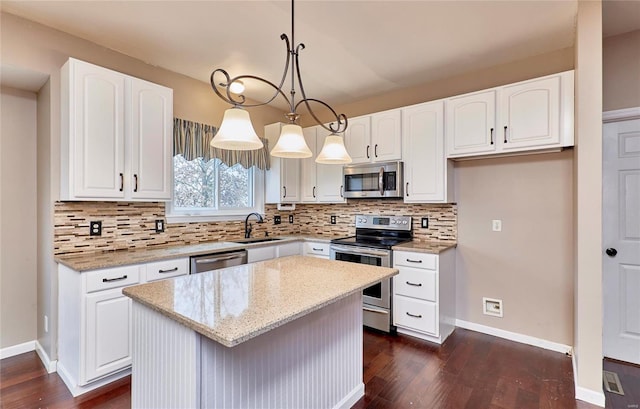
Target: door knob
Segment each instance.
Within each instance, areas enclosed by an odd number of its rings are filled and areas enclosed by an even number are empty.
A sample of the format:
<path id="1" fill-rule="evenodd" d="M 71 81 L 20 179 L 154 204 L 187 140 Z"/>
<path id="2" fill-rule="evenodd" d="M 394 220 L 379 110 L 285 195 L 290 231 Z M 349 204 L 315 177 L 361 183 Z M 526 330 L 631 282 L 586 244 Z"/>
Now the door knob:
<path id="1" fill-rule="evenodd" d="M 605 251 L 606 254 L 611 257 L 615 257 L 617 254 L 617 250 L 614 248 L 607 248 Z"/>

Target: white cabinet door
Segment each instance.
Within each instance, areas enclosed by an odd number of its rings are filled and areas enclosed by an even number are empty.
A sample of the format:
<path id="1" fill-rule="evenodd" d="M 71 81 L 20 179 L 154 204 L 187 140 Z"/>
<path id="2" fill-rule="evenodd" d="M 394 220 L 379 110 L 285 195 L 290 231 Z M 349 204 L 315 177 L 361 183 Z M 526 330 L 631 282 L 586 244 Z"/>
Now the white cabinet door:
<path id="1" fill-rule="evenodd" d="M 132 301 L 129 297 L 123 296 L 121 288 L 112 290 L 97 292 L 86 296 L 85 381 L 89 381 L 125 368 L 131 365 L 131 309 Z"/>
<path id="2" fill-rule="evenodd" d="M 300 159 L 281 159 L 282 163 L 282 172 L 281 176 L 282 180 L 282 202 L 291 203 L 300 202 Z"/>
<path id="3" fill-rule="evenodd" d="M 277 245 L 269 245 L 271 246 L 266 246 L 254 248 L 247 248 L 247 262 L 252 263 L 272 259 L 277 257 Z"/>
<path id="4" fill-rule="evenodd" d="M 63 91 L 63 95 L 67 95 L 69 101 L 62 101 L 69 104 L 69 132 L 68 138 L 72 157 L 68 158 L 71 163 L 61 165 L 70 167 L 70 181 L 73 185 L 73 196 L 80 198 L 124 198 L 124 106 L 125 81 L 123 75 L 101 67 L 75 60 L 70 60 L 69 65 L 68 82 L 70 89 Z"/>
<path id="5" fill-rule="evenodd" d="M 290 243 L 281 244 L 277 246 L 277 257 L 283 257 L 295 255 L 301 255 L 301 242 L 294 242 Z"/>
<path id="6" fill-rule="evenodd" d="M 473 153 L 490 153 L 496 150 L 496 140 L 497 136 L 496 123 L 496 89 L 484 92 L 448 99 L 446 103 L 446 133 L 447 151 L 449 157 L 462 156 Z"/>
<path id="7" fill-rule="evenodd" d="M 173 130 L 173 119 L 172 90 L 162 86 L 134 78 L 128 78 L 127 82 L 130 105 L 131 120 L 129 122 L 129 128 L 131 143 L 131 169 L 128 182 L 130 185 L 131 197 L 135 199 L 164 200 L 171 200 L 171 189 Z"/>
<path id="8" fill-rule="evenodd" d="M 316 166 L 315 159 L 318 153 L 316 137 L 318 128 L 322 127 L 312 127 L 308 128 L 303 128 L 304 139 L 312 152 L 312 157 L 300 160 L 301 173 L 300 188 L 300 201 L 303 202 L 313 203 L 317 202 L 318 187 L 316 183 L 317 177 Z"/>
<path id="9" fill-rule="evenodd" d="M 343 166 L 336 164 L 316 164 L 316 197 L 318 202 L 327 203 L 343 203 L 347 201 L 344 197 L 343 174 Z M 325 139 L 330 132 L 321 127 L 318 127 L 316 141 L 317 152 L 320 152 L 324 144 Z"/>
<path id="10" fill-rule="evenodd" d="M 502 126 L 498 129 L 500 141 L 503 150 L 513 150 L 536 146 L 559 144 L 561 139 L 560 108 L 560 89 L 561 77 L 558 75 L 551 77 L 503 87 L 501 91 L 499 118 Z"/>
<path id="11" fill-rule="evenodd" d="M 402 159 L 401 138 L 401 110 L 397 109 L 378 113 L 371 115 L 371 134 L 372 156 L 373 162 L 393 161 Z"/>
<path id="12" fill-rule="evenodd" d="M 265 199 L 266 203 L 294 203 L 300 201 L 300 172 L 301 168 L 300 159 L 288 159 L 275 157 L 271 156 L 271 168 L 265 174 Z M 264 126 L 264 136 L 269 142 L 269 150 L 277 144 L 283 123 L 275 123 Z"/>
<path id="13" fill-rule="evenodd" d="M 439 202 L 446 202 L 452 200 L 452 170 L 444 151 L 444 105 L 443 100 L 409 107 L 402 110 L 403 130 L 402 142 L 403 150 L 405 185 L 404 203 Z"/>
<path id="14" fill-rule="evenodd" d="M 352 118 L 348 120 L 348 126 L 344 136 L 345 140 L 345 146 L 349 154 L 352 158 L 354 164 L 359 163 L 367 163 L 371 161 L 372 154 L 371 149 L 371 116 L 365 116 L 363 117 Z"/>

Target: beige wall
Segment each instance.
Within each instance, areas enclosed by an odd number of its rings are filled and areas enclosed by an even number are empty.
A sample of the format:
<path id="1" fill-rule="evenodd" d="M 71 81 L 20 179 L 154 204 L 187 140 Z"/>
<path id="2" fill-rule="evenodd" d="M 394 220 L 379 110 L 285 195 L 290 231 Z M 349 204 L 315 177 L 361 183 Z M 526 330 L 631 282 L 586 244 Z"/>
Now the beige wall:
<path id="1" fill-rule="evenodd" d="M 576 144 L 574 165 L 576 205 L 575 215 L 575 326 L 574 343 L 577 368 L 577 397 L 602 393 L 602 254 L 602 115 L 603 102 L 602 81 L 602 4 L 600 0 L 578 2 L 578 11 L 576 41 L 575 111 L 576 115 Z"/>
<path id="2" fill-rule="evenodd" d="M 640 107 L 640 29 L 632 32 L 606 38 L 603 42 L 603 107 L 604 111 L 614 110 L 635 107 Z"/>
<path id="3" fill-rule="evenodd" d="M 456 162 L 455 184 L 458 207 L 457 312 L 458 319 L 528 335 L 568 345 L 573 342 L 573 192 L 572 149 L 558 153 Z M 482 314 L 482 297 L 503 299 L 504 318 L 498 318 Z M 493 232 L 490 222 L 495 219 L 502 220 L 502 232 Z"/>
<path id="4" fill-rule="evenodd" d="M 0 101 L 1 119 L 1 192 L 2 201 L 0 218 L 1 222 L 0 295 L 0 349 L 36 339 L 36 276 L 36 253 L 37 249 L 36 234 L 36 170 L 34 164 L 34 159 L 36 148 L 36 94 L 7 88 L 2 88 Z"/>

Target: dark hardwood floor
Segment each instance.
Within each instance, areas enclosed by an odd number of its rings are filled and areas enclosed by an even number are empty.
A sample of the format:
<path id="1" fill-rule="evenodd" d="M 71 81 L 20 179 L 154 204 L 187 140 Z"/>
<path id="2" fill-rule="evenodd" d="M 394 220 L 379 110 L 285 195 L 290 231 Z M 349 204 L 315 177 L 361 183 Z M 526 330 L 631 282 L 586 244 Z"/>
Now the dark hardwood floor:
<path id="1" fill-rule="evenodd" d="M 442 347 L 407 336 L 391 336 L 364 330 L 364 368 L 365 396 L 353 407 L 357 409 L 404 408 L 433 408 L 526 409 L 530 408 L 559 409 L 589 409 L 597 407 L 573 399 L 574 391 L 571 359 L 561 354 L 458 328 Z M 74 399 L 57 374 L 47 374 L 36 354 L 32 352 L 0 361 L 0 408 L 130 408 L 130 377 Z M 624 409 L 635 408 L 640 398 L 640 368 L 605 360 L 605 369 L 615 371 L 619 374 L 627 398 L 607 395 L 607 408 Z"/>

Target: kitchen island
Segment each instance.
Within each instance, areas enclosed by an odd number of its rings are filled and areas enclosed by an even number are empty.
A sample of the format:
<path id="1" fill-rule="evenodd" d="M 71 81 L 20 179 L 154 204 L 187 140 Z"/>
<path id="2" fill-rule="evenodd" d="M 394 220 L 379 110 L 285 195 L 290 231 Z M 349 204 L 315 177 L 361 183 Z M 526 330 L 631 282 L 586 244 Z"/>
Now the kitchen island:
<path id="1" fill-rule="evenodd" d="M 365 393 L 362 375 L 362 289 L 396 274 L 398 270 L 301 256 L 292 256 L 126 288 L 123 293 L 133 299 L 132 402 L 133 408 L 198 408 L 283 408 L 349 408 Z"/>

